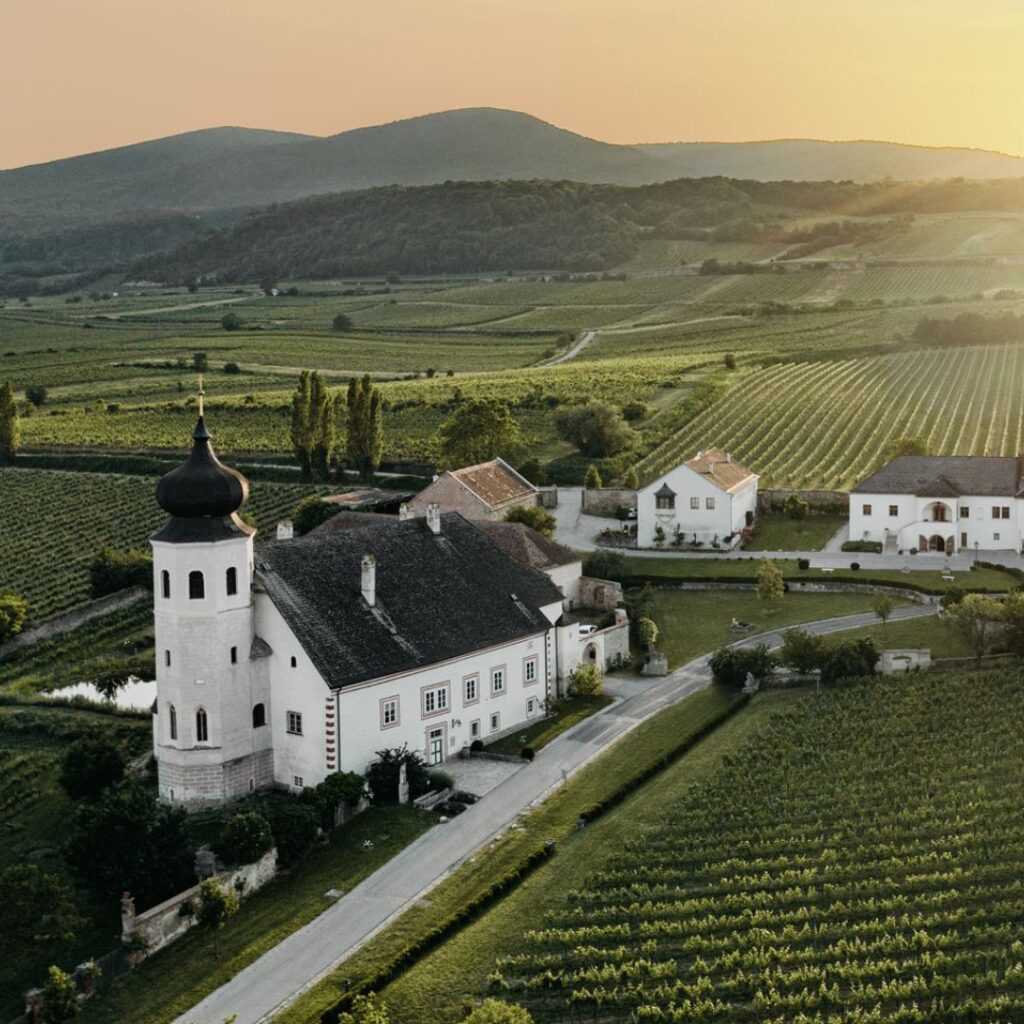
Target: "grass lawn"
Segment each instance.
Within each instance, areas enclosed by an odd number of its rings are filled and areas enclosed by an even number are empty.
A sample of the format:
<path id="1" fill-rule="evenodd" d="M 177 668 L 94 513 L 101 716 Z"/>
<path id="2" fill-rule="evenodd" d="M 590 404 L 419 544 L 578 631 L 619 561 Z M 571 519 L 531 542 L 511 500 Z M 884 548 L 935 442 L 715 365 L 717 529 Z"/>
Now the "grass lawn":
<path id="1" fill-rule="evenodd" d="M 610 704 L 613 698 L 605 695 L 591 697 L 569 697 L 560 701 L 554 714 L 539 720 L 512 735 L 507 736 L 485 746 L 488 752 L 512 755 L 518 755 L 524 746 L 528 746 L 537 751 L 574 725 Z"/>
<path id="2" fill-rule="evenodd" d="M 597 871 L 629 841 L 659 817 L 660 808 L 715 769 L 723 757 L 745 742 L 768 716 L 799 698 L 800 690 L 763 692 L 745 709 L 717 729 L 692 750 L 599 821 L 562 839 L 557 855 L 530 876 L 520 887 L 384 989 L 381 999 L 388 1004 L 394 1024 L 448 1024 L 463 1019 L 468 1006 L 485 994 L 487 974 L 494 969 L 496 957 L 515 949 L 518 936 L 528 928 L 540 926 L 545 911 L 563 904 L 568 894 L 591 872 Z M 692 701 L 697 702 L 707 695 L 701 693 L 680 704 L 675 710 L 682 713 Z M 444 978 L 445 999 L 438 1000 L 437 979 Z"/>
<path id="3" fill-rule="evenodd" d="M 759 632 L 831 617 L 871 611 L 873 595 L 864 593 L 848 594 L 839 593 L 787 594 L 772 612 L 768 613 L 753 591 L 686 591 L 667 589 L 654 589 L 653 617 L 660 630 L 658 647 L 667 654 L 670 668 L 738 639 L 728 628 L 732 618 L 755 624 Z"/>
<path id="4" fill-rule="evenodd" d="M 622 784 L 639 775 L 663 753 L 675 748 L 687 734 L 695 732 L 727 708 L 734 696 L 714 686 L 668 708 L 627 734 L 620 742 L 578 772 L 537 809 L 523 816 L 515 827 L 481 853 L 471 858 L 425 898 L 353 955 L 341 967 L 274 1020 L 278 1024 L 317 1024 L 322 1013 L 334 1006 L 348 988 L 346 981 L 356 984 L 373 974 L 413 941 L 434 928 L 549 838 L 562 842 L 574 834 L 580 812 L 617 791 Z M 437 975 L 424 983 L 426 1004 L 407 1020 L 433 1022 L 443 1011 L 459 1009 L 451 994 L 454 986 L 461 986 L 462 978 L 445 975 L 443 995 L 439 995 Z M 558 854 L 554 860 L 574 863 L 574 854 Z M 568 848 L 574 851 L 582 844 L 573 844 Z"/>
<path id="5" fill-rule="evenodd" d="M 332 834 L 328 843 L 313 849 L 302 863 L 281 875 L 243 903 L 237 915 L 230 919 L 220 933 L 220 956 L 215 956 L 211 932 L 197 927 L 123 979 L 123 985 L 86 1004 L 79 1020 L 86 1024 L 97 1022 L 155 1024 L 172 1020 L 331 904 L 324 894 L 330 889 L 348 890 L 404 848 L 436 820 L 435 816 L 407 808 L 372 808 Z M 366 851 L 361 844 L 370 838 L 374 847 Z"/>
<path id="6" fill-rule="evenodd" d="M 880 582 L 897 586 L 910 584 L 941 592 L 952 587 L 1002 592 L 1012 589 L 1020 581 L 1007 573 L 994 569 L 976 567 L 966 572 L 955 572 L 953 581 L 944 581 L 939 570 L 866 569 L 862 570 L 837 569 L 834 573 L 825 573 L 819 569 L 800 570 L 795 560 L 774 560 L 787 580 L 837 580 L 870 584 Z M 649 558 L 626 556 L 627 574 L 667 579 L 733 578 L 753 581 L 759 564 L 759 556 L 753 555 L 748 559 L 698 559 L 672 556 Z M 851 563 L 859 556 L 850 554 Z"/>
<path id="7" fill-rule="evenodd" d="M 751 551 L 820 551 L 846 521 L 846 517 L 838 515 L 810 515 L 802 520 L 794 520 L 780 514 L 768 514 L 757 517 L 755 537 L 746 547 Z"/>
<path id="8" fill-rule="evenodd" d="M 872 637 L 880 649 L 897 648 L 929 648 L 933 658 L 969 658 L 973 653 L 947 620 L 933 616 L 924 618 L 889 623 L 884 629 L 879 625 L 841 632 L 836 636 L 855 638 Z"/>

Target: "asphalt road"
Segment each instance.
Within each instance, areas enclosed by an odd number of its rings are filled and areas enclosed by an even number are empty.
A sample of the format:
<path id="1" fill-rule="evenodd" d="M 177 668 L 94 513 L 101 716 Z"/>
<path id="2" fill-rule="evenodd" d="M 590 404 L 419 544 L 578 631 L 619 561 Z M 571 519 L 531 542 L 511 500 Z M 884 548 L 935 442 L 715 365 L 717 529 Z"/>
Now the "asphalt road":
<path id="1" fill-rule="evenodd" d="M 507 779 L 459 817 L 429 830 L 302 929 L 297 930 L 173 1023 L 220 1024 L 227 1017 L 237 1014 L 237 1024 L 258 1024 L 271 1018 L 333 970 L 364 943 L 445 878 L 460 863 L 514 823 L 518 816 L 549 794 L 594 757 L 601 754 L 641 722 L 712 682 L 706 654 L 684 665 L 659 681 L 648 682 L 635 695 L 619 701 L 574 727 L 540 750 L 532 764 Z M 873 612 L 818 621 L 801 627 L 818 635 L 875 623 Z M 892 621 L 935 614 L 935 606 L 912 605 L 895 610 Z M 735 646 L 749 646 L 763 641 L 777 647 L 783 641 L 779 631 L 743 638 Z"/>

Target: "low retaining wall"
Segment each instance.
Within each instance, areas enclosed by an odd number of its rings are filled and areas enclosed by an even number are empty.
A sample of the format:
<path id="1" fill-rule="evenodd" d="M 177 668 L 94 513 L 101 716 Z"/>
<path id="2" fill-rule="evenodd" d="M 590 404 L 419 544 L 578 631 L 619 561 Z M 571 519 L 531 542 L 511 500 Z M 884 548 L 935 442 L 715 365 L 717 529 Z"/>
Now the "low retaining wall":
<path id="1" fill-rule="evenodd" d="M 103 597 L 41 621 L 0 647 L 0 660 L 10 657 L 16 652 L 43 640 L 74 630 L 94 619 L 122 609 L 147 598 L 149 594 L 144 588 L 138 587 Z"/>
<path id="2" fill-rule="evenodd" d="M 637 493 L 634 489 L 616 488 L 584 488 L 582 494 L 582 511 L 592 514 L 613 516 L 620 506 L 635 508 L 637 501 Z"/>
<path id="3" fill-rule="evenodd" d="M 145 943 L 147 955 L 151 955 L 189 930 L 197 923 L 195 915 L 181 914 L 182 905 L 198 901 L 200 887 L 198 884 L 140 914 L 134 913 L 134 900 L 127 894 L 122 900 L 122 943 Z M 258 861 L 215 875 L 227 889 L 234 889 L 245 896 L 259 889 L 275 876 L 277 868 L 277 848 L 270 850 Z"/>
<path id="4" fill-rule="evenodd" d="M 758 492 L 757 509 L 759 513 L 774 513 L 781 512 L 788 497 L 795 494 L 806 501 L 812 510 L 833 513 L 847 513 L 849 505 L 849 496 L 847 492 L 821 489 L 763 489 Z"/>

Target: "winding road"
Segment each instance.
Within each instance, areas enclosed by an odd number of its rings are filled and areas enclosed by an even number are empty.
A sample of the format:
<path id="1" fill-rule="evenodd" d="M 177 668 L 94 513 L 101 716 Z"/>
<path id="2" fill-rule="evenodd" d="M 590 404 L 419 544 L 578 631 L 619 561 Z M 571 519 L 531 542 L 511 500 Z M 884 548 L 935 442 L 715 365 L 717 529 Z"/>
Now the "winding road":
<path id="1" fill-rule="evenodd" d="M 575 344 L 567 352 L 539 364 L 541 366 L 554 366 L 574 359 L 596 338 L 597 332 L 594 330 L 587 330 Z"/>
<path id="2" fill-rule="evenodd" d="M 415 902 L 422 899 L 458 865 L 514 823 L 520 815 L 546 797 L 595 757 L 605 752 L 639 724 L 711 683 L 710 653 L 685 664 L 660 680 L 608 679 L 608 690 L 623 697 L 600 713 L 579 723 L 539 751 L 533 763 L 511 776 L 459 817 L 429 830 L 310 923 L 289 936 L 173 1022 L 177 1024 L 220 1024 L 226 1018 L 237 1014 L 237 1024 L 257 1024 L 267 1021 L 340 965 L 348 957 Z M 872 612 L 817 621 L 803 626 L 810 633 L 823 634 L 875 624 L 878 620 Z M 913 605 L 897 609 L 890 618 L 894 621 L 936 614 L 936 606 Z M 775 647 L 782 643 L 781 630 L 740 639 L 734 646 L 744 647 L 763 642 Z"/>

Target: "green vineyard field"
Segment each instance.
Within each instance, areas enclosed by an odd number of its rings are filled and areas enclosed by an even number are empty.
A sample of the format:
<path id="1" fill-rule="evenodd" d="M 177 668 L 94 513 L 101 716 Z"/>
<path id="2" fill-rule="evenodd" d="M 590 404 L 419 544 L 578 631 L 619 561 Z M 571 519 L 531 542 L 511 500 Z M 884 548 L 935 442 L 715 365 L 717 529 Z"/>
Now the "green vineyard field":
<path id="1" fill-rule="evenodd" d="M 154 499 L 155 478 L 44 470 L 0 469 L 0 552 L 0 592 L 9 590 L 19 593 L 30 603 L 30 619 L 37 620 L 77 604 L 89 598 L 88 566 L 101 546 L 146 546 L 147 537 L 167 518 Z M 250 506 L 265 537 L 280 518 L 286 518 L 296 503 L 310 490 L 300 485 L 260 482 L 252 484 Z"/>
<path id="2" fill-rule="evenodd" d="M 1024 349 L 1012 345 L 940 350 L 844 360 L 780 364 L 745 373 L 728 392 L 640 462 L 641 473 L 652 477 L 699 449 L 716 445 L 724 448 L 762 474 L 762 485 L 781 487 L 820 486 L 845 489 L 877 467 L 887 441 L 904 436 L 925 437 L 930 451 L 943 454 L 1016 455 L 1024 446 Z"/>
<path id="3" fill-rule="evenodd" d="M 518 934 L 510 934 L 489 983 L 495 995 L 524 1004 L 538 1022 L 587 1021 L 690 1022 L 891 1021 L 951 1024 L 969 1020 L 1010 1021 L 1024 1017 L 1024 944 L 1020 937 L 1024 778 L 1024 680 L 1016 671 L 863 682 L 806 696 L 771 718 L 709 778 L 676 800 L 650 809 L 650 824 L 561 903 Z"/>

